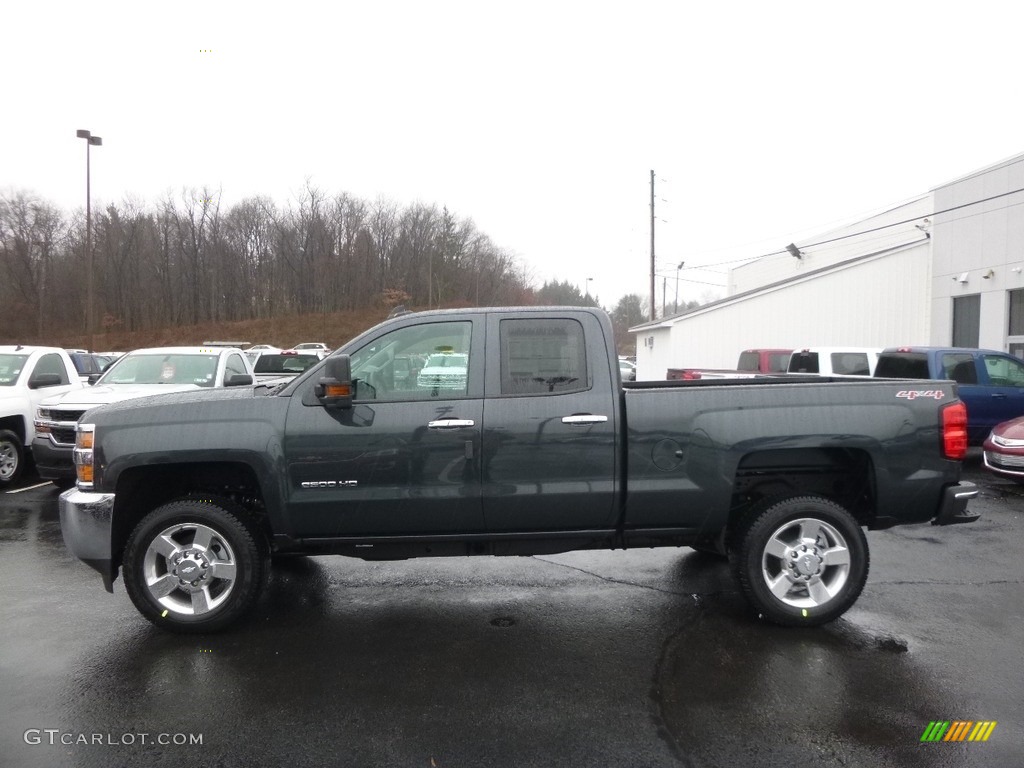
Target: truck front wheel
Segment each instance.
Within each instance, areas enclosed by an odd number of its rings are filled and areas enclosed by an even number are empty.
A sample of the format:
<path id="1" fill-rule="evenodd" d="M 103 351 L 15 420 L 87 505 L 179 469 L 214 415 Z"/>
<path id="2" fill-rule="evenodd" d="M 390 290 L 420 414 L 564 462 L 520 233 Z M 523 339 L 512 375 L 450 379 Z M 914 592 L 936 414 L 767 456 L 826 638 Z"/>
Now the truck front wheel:
<path id="1" fill-rule="evenodd" d="M 848 511 L 831 500 L 815 496 L 801 496 L 775 501 L 751 515 L 739 533 L 738 546 L 733 553 L 734 569 L 745 597 L 762 616 L 774 623 L 786 626 L 820 625 L 839 617 L 857 600 L 867 579 L 869 560 L 867 541 L 862 528 Z"/>
<path id="2" fill-rule="evenodd" d="M 269 557 L 263 539 L 246 520 L 244 513 L 226 501 L 207 499 L 181 499 L 158 507 L 139 522 L 128 538 L 124 559 L 125 588 L 137 609 L 154 624 L 174 632 L 189 633 L 212 632 L 224 628 L 250 609 L 259 597 L 267 578 Z"/>
<path id="3" fill-rule="evenodd" d="M 21 440 L 12 430 L 0 430 L 0 487 L 15 481 L 22 473 L 25 455 Z"/>

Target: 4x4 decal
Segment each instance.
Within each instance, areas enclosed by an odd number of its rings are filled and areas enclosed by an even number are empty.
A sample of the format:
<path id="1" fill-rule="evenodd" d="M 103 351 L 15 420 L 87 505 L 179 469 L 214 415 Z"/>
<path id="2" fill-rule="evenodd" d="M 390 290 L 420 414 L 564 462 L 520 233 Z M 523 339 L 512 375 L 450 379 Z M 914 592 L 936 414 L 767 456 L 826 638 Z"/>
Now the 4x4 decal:
<path id="1" fill-rule="evenodd" d="M 896 393 L 896 398 L 904 398 L 910 400 L 914 400 L 920 398 L 931 398 L 937 400 L 941 400 L 945 398 L 945 393 L 941 390 L 903 390 Z"/>

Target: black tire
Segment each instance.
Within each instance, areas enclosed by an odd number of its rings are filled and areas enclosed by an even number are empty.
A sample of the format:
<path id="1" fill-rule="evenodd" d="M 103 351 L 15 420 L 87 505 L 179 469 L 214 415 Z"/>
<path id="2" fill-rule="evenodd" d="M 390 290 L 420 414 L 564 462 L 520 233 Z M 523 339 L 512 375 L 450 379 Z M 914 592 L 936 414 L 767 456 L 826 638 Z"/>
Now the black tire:
<path id="1" fill-rule="evenodd" d="M 147 515 L 130 534 L 125 551 L 123 568 L 126 590 L 138 610 L 156 626 L 178 633 L 201 633 L 218 631 L 237 620 L 256 603 L 266 583 L 269 567 L 269 557 L 265 540 L 248 520 L 243 510 L 222 499 L 180 499 L 159 507 Z"/>
<path id="2" fill-rule="evenodd" d="M 0 487 L 10 484 L 17 480 L 24 471 L 25 457 L 24 447 L 21 440 L 15 432 L 8 430 L 0 430 Z"/>
<path id="3" fill-rule="evenodd" d="M 837 503 L 818 496 L 800 496 L 773 501 L 751 514 L 737 532 L 737 546 L 733 553 L 733 567 L 743 593 L 754 609 L 767 620 L 783 626 L 815 626 L 834 620 L 851 607 L 860 595 L 867 578 L 869 567 L 869 552 L 864 531 L 850 513 Z"/>

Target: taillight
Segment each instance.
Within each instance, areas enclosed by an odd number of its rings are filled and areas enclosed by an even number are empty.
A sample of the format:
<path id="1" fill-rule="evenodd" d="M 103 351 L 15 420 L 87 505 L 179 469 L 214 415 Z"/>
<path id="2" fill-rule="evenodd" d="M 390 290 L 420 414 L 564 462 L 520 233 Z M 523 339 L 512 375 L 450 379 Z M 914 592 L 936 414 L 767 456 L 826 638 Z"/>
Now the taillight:
<path id="1" fill-rule="evenodd" d="M 968 444 L 967 421 L 967 410 L 965 404 L 961 402 L 955 402 L 942 407 L 941 412 L 942 438 L 943 454 L 947 459 L 956 460 L 961 460 L 966 456 Z"/>
<path id="2" fill-rule="evenodd" d="M 684 380 L 697 380 L 701 379 L 701 373 L 698 371 L 684 371 L 682 378 Z"/>

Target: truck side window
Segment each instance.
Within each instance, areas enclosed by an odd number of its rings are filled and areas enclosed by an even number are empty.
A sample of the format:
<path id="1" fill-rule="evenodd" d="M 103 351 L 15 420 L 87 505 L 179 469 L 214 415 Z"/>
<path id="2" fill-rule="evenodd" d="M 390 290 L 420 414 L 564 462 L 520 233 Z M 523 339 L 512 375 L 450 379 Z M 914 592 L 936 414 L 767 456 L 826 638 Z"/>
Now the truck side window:
<path id="1" fill-rule="evenodd" d="M 578 321 L 570 319 L 510 319 L 501 321 L 499 334 L 501 354 L 501 394 L 506 395 L 536 395 L 571 392 L 589 389 L 589 384 L 583 328 Z"/>
<path id="2" fill-rule="evenodd" d="M 357 381 L 357 400 L 412 400 L 465 398 L 468 394 L 468 384 L 471 355 L 470 346 L 472 323 L 465 321 L 432 323 L 410 326 L 390 332 L 374 340 L 351 355 L 352 378 Z"/>
<path id="3" fill-rule="evenodd" d="M 1016 360 L 1008 357 L 985 355 L 983 357 L 990 382 L 996 386 L 1024 387 L 1024 365 Z"/>
<path id="4" fill-rule="evenodd" d="M 977 384 L 977 372 L 974 360 L 972 356 L 968 354 L 944 354 L 942 360 L 943 369 L 946 377 L 955 381 L 960 384 L 965 384 L 970 385 Z"/>
<path id="5" fill-rule="evenodd" d="M 834 374 L 868 376 L 871 374 L 867 354 L 865 353 L 832 353 L 832 369 Z"/>
<path id="6" fill-rule="evenodd" d="M 62 359 L 58 354 L 50 353 L 42 356 L 39 361 L 33 373 L 33 377 L 43 374 L 55 374 L 59 376 L 61 385 L 68 384 L 70 380 L 65 366 Z"/>
<path id="7" fill-rule="evenodd" d="M 246 375 L 248 372 L 240 355 L 234 354 L 230 354 L 226 362 L 225 375 L 225 381 L 233 375 Z"/>

